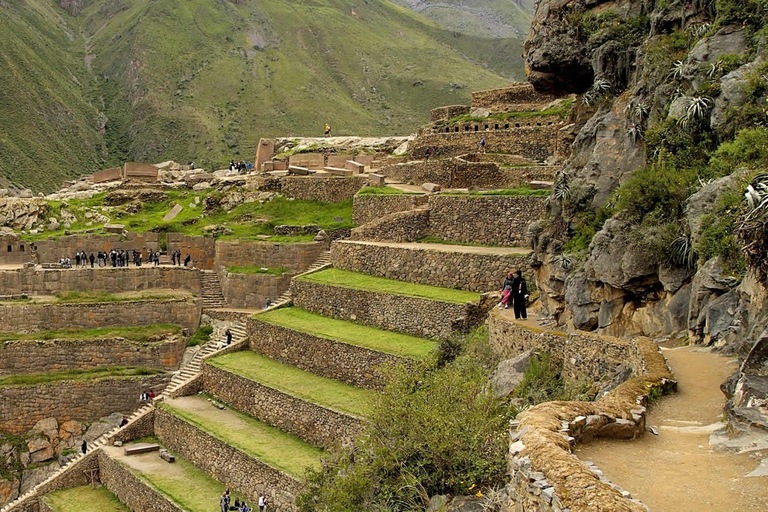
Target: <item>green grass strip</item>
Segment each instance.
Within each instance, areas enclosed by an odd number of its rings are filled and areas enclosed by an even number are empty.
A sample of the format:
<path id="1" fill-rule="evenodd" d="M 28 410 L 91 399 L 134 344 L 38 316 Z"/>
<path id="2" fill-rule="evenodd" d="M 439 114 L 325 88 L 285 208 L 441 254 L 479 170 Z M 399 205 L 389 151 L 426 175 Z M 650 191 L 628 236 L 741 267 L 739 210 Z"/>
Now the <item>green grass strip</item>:
<path id="1" fill-rule="evenodd" d="M 464 192 L 454 191 L 444 192 L 440 195 L 457 196 L 525 196 L 542 197 L 550 195 L 551 191 L 547 189 L 534 189 L 527 186 L 506 189 L 488 190 L 483 190 Z"/>
<path id="2" fill-rule="evenodd" d="M 426 339 L 335 319 L 323 316 L 295 307 L 288 307 L 275 310 L 254 316 L 258 320 L 328 339 L 335 340 L 378 351 L 414 359 L 423 359 L 436 347 L 435 343 Z"/>
<path id="3" fill-rule="evenodd" d="M 7 376 L 0 379 L 0 386 L 22 386 L 42 384 L 65 381 L 80 381 L 119 377 L 131 377 L 157 375 L 164 372 L 162 370 L 140 367 L 116 367 L 105 367 L 89 370 L 74 370 L 60 371 L 36 374 L 28 374 Z"/>
<path id="4" fill-rule="evenodd" d="M 423 193 L 412 191 L 407 191 L 392 187 L 386 186 L 375 187 L 373 186 L 366 186 L 361 189 L 357 194 L 358 196 L 363 195 L 423 195 Z"/>
<path id="5" fill-rule="evenodd" d="M 159 405 L 171 413 L 224 442 L 277 469 L 298 478 L 302 478 L 308 467 L 319 468 L 322 450 L 309 444 L 298 438 L 257 420 L 241 412 L 229 409 L 229 413 L 237 416 L 237 421 L 228 421 L 222 416 L 221 421 L 198 414 L 192 411 L 176 407 L 170 402 Z M 204 398 L 198 398 L 209 408 L 214 409 Z M 224 411 L 214 410 L 220 414 Z"/>
<path id="6" fill-rule="evenodd" d="M 60 293 L 55 296 L 58 303 L 105 303 L 137 301 L 153 301 L 179 298 L 179 296 L 171 294 L 150 294 L 150 293 L 131 296 L 118 295 L 106 292 L 87 292 L 69 291 L 71 292 Z"/>
<path id="7" fill-rule="evenodd" d="M 253 274 L 266 275 L 281 276 L 291 270 L 286 267 L 277 267 L 273 268 L 255 267 L 233 266 L 226 269 L 228 273 L 241 274 Z"/>
<path id="8" fill-rule="evenodd" d="M 44 500 L 54 512 L 130 512 L 130 509 L 120 502 L 117 497 L 104 487 L 96 488 L 89 486 L 82 486 L 53 492 L 44 496 Z"/>
<path id="9" fill-rule="evenodd" d="M 462 304 L 467 302 L 479 300 L 479 293 L 438 287 L 388 279 L 334 268 L 321 271 L 304 276 L 297 279 L 328 285 L 367 291 L 378 292 Z"/>
<path id="10" fill-rule="evenodd" d="M 364 416 L 368 414 L 373 395 L 372 391 L 348 385 L 338 381 L 322 377 L 276 361 L 249 351 L 241 351 L 209 359 L 207 362 L 215 366 L 303 400 L 356 416 Z"/>
<path id="11" fill-rule="evenodd" d="M 40 331 L 32 333 L 0 333 L 0 341 L 33 340 L 37 341 L 48 340 L 94 340 L 110 338 L 124 338 L 132 342 L 145 343 L 154 338 L 172 334 L 178 334 L 181 330 L 180 326 L 164 324 L 133 327 L 121 327 L 86 329 L 68 329 Z"/>

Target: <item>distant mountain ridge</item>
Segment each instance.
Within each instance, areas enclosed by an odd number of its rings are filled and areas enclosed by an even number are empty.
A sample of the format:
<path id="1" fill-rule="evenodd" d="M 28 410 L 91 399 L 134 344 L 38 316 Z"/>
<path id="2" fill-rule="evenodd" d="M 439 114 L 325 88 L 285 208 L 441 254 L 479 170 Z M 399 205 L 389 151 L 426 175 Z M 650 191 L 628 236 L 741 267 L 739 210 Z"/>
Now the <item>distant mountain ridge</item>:
<path id="1" fill-rule="evenodd" d="M 430 107 L 467 102 L 471 90 L 502 86 L 511 79 L 522 77 L 521 42 L 518 38 L 483 37 L 480 31 L 456 30 L 388 1 L 340 0 L 21 0 L 17 3 L 0 2 L 0 32 L 0 62 L 11 72 L 0 74 L 0 78 L 0 183 L 48 191 L 59 186 L 61 180 L 125 161 L 195 160 L 200 166 L 217 166 L 231 159 L 252 159 L 259 136 L 314 135 L 328 122 L 337 134 L 381 135 L 410 133 L 426 121 Z M 465 9 L 470 2 L 444 1 Z M 511 26 L 501 14 L 498 26 Z M 481 0 L 478 9 L 495 2 Z"/>

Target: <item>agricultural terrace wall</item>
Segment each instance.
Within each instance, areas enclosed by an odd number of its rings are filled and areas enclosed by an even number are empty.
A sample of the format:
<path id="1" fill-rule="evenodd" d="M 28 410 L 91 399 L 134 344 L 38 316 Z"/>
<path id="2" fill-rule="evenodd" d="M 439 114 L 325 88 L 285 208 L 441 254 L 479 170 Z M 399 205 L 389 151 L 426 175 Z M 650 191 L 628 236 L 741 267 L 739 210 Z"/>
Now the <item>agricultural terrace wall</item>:
<path id="1" fill-rule="evenodd" d="M 363 429 L 362 420 L 292 396 L 230 372 L 205 363 L 203 367 L 204 389 L 229 405 L 275 427 L 297 436 L 314 445 L 329 448 L 337 445 L 344 440 L 356 437 Z"/>
<path id="2" fill-rule="evenodd" d="M 407 363 L 408 359 L 325 338 L 265 322 L 258 321 L 258 317 L 249 320 L 250 348 L 255 352 L 324 377 L 341 381 L 356 386 L 372 389 L 380 388 L 385 382 L 379 368 L 392 365 Z"/>
<path id="3" fill-rule="evenodd" d="M 334 267 L 403 281 L 407 281 L 447 288 L 457 288 L 480 292 L 500 290 L 506 273 L 520 269 L 526 271 L 528 282 L 534 283 L 532 274 L 528 273 L 527 253 L 518 254 L 498 253 L 457 252 L 435 248 L 401 247 L 382 245 L 372 242 L 335 241 L 331 247 L 331 258 Z"/>
<path id="4" fill-rule="evenodd" d="M 28 431 L 41 419 L 55 417 L 60 423 L 71 420 L 82 421 L 92 421 L 116 412 L 129 414 L 139 406 L 139 397 L 142 391 L 153 390 L 158 393 L 164 389 L 170 379 L 167 374 L 149 376 L 95 379 L 76 381 L 68 381 L 28 386 L 8 386 L 0 387 L 0 430 L 16 434 Z"/>
<path id="5" fill-rule="evenodd" d="M 138 511 L 167 512 L 185 512 L 181 508 L 143 481 L 122 464 L 112 458 L 102 450 L 98 450 L 98 463 L 101 482 L 123 503 L 131 510 Z"/>
<path id="6" fill-rule="evenodd" d="M 212 269 L 214 266 L 214 262 L 216 254 L 216 239 L 212 237 L 196 236 L 185 235 L 177 233 L 167 233 L 167 251 L 170 253 L 179 250 L 184 258 L 189 254 L 191 257 L 191 265 L 197 268 L 206 269 Z"/>
<path id="7" fill-rule="evenodd" d="M 470 113 L 470 107 L 466 105 L 452 105 L 450 106 L 439 107 L 431 110 L 430 115 L 430 119 L 431 123 L 445 122 L 458 116 Z"/>
<path id="8" fill-rule="evenodd" d="M 246 496 L 249 502 L 256 504 L 261 493 L 266 493 L 271 504 L 270 509 L 285 512 L 292 511 L 293 497 L 301 485 L 296 479 L 252 457 L 165 410 L 161 407 L 155 411 L 155 434 L 171 452 L 176 453 L 215 478 L 218 481 Z"/>
<path id="9" fill-rule="evenodd" d="M 426 133 L 414 140 L 411 149 L 411 158 L 415 160 L 423 159 L 427 148 L 431 148 L 434 158 L 456 156 L 477 150 L 482 136 L 486 139 L 486 151 L 516 154 L 533 160 L 542 161 L 557 153 L 559 123 L 552 121 L 553 125 L 548 125 L 546 121 L 530 121 L 526 120 L 519 123 L 522 127 L 496 130 L 484 130 L 474 131 L 474 125 L 451 125 L 455 129 L 449 133 Z M 495 126 L 496 121 L 489 121 L 489 126 Z M 505 121 L 500 121 L 502 127 L 509 123 Z M 511 121 L 513 127 L 517 122 Z M 525 125 L 532 122 L 531 126 Z"/>
<path id="10" fill-rule="evenodd" d="M 392 213 L 411 210 L 415 208 L 426 204 L 428 197 L 422 194 L 386 194 L 376 195 L 373 194 L 369 195 L 358 195 L 353 198 L 353 222 L 358 225 L 362 225 L 375 220 Z"/>
<path id="11" fill-rule="evenodd" d="M 358 175 L 346 177 L 339 176 L 331 177 L 283 177 L 281 191 L 283 195 L 291 198 L 307 200 L 314 200 L 329 203 L 341 202 L 352 198 L 368 181 L 367 177 Z"/>
<path id="12" fill-rule="evenodd" d="M 146 254 L 148 249 L 159 250 L 164 234 L 148 232 L 141 234 L 130 232 L 125 235 L 70 235 L 51 240 L 43 240 L 32 243 L 37 255 L 37 263 L 58 263 L 63 257 L 69 257 L 74 261 L 76 252 L 83 251 L 96 254 L 100 251 L 108 252 L 113 249 L 130 251 L 137 250 Z"/>
<path id="13" fill-rule="evenodd" d="M 102 451 L 98 449 L 90 452 L 67 467 L 67 469 L 57 474 L 50 480 L 42 483 L 35 493 L 15 503 L 7 512 L 40 512 L 45 510 L 42 499 L 45 494 L 60 490 L 73 488 L 91 484 L 91 476 L 94 471 L 99 471 L 100 467 L 99 455 Z"/>
<path id="14" fill-rule="evenodd" d="M 429 235 L 430 210 L 426 207 L 419 207 L 413 210 L 401 211 L 384 215 L 368 223 L 353 229 L 350 238 L 354 240 L 367 240 L 397 242 L 411 242 Z"/>
<path id="15" fill-rule="evenodd" d="M 147 367 L 161 369 L 177 369 L 182 359 L 185 347 L 184 337 L 170 336 L 165 340 L 149 343 L 135 343 L 122 338 L 105 338 L 94 340 L 32 340 L 0 342 L 0 376 L 8 375 L 42 373 L 54 371 L 82 369 L 84 370 L 107 366 L 120 366 Z"/>
<path id="16" fill-rule="evenodd" d="M 153 301 L 134 301 L 99 303 L 66 303 L 62 304 L 26 303 L 0 303 L 0 332 L 14 333 L 64 329 L 90 329 L 104 327 L 122 327 L 158 324 L 175 324 L 192 331 L 198 327 L 201 311 L 197 301 L 180 299 Z"/>
<path id="17" fill-rule="evenodd" d="M 539 107 L 556 100 L 559 96 L 537 92 L 529 82 L 520 82 L 507 87 L 497 89 L 478 91 L 472 92 L 472 108 L 486 109 L 493 113 L 500 112 L 527 111 L 533 109 L 530 107 Z"/>
<path id="18" fill-rule="evenodd" d="M 431 235 L 444 239 L 458 242 L 510 246 L 521 246 L 526 244 L 528 226 L 543 214 L 547 197 L 535 196 L 461 196 L 437 195 L 430 198 L 429 230 Z"/>
<path id="19" fill-rule="evenodd" d="M 223 272 L 220 279 L 222 291 L 228 305 L 235 308 L 262 308 L 269 297 L 273 302 L 280 296 L 289 289 L 291 280 L 294 273 L 287 273 L 280 276 L 261 274 L 227 273 Z"/>
<path id="20" fill-rule="evenodd" d="M 201 291 L 200 272 L 194 269 L 183 267 L 155 267 L 145 266 L 141 267 L 68 269 L 44 269 L 34 267 L 0 271 L 0 294 L 56 295 L 58 293 L 73 291 L 105 292 L 114 293 L 160 289 L 186 290 L 198 296 Z"/>
<path id="21" fill-rule="evenodd" d="M 310 267 L 320 256 L 325 249 L 325 245 L 320 242 L 292 243 L 254 242 L 233 240 L 218 241 L 215 246 L 215 260 L 217 265 L 225 267 L 232 266 L 270 268 L 284 267 L 297 271 L 303 271 Z"/>
<path id="22" fill-rule="evenodd" d="M 554 168 L 549 166 L 501 167 L 495 162 L 475 162 L 464 160 L 461 156 L 448 159 L 434 160 L 429 162 L 417 161 L 385 166 L 381 168 L 380 173 L 391 179 L 412 184 L 435 183 L 447 188 L 464 188 L 489 189 L 510 188 L 528 184 L 532 181 L 549 181 L 553 179 Z"/>
<path id="23" fill-rule="evenodd" d="M 293 281 L 291 287 L 295 305 L 321 315 L 370 325 L 417 336 L 444 339 L 450 337 L 454 332 L 463 331 L 481 322 L 493 304 L 484 297 L 476 303 L 471 302 L 462 304 L 332 286 L 299 279 Z"/>
<path id="24" fill-rule="evenodd" d="M 13 234 L 0 234 L 0 264 L 5 265 L 19 265 L 34 260 L 31 244 L 27 242 L 21 241 L 19 235 Z"/>

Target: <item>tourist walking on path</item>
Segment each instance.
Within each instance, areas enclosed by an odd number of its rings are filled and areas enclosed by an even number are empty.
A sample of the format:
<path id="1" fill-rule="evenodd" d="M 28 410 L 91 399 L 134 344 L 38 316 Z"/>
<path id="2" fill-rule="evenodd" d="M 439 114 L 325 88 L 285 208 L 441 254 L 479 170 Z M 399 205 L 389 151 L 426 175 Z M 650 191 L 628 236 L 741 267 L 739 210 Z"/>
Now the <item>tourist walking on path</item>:
<path id="1" fill-rule="evenodd" d="M 499 304 L 499 308 L 508 309 L 510 304 L 512 300 L 512 292 L 514 284 L 514 281 L 512 272 L 508 272 L 503 284 L 501 292 L 502 294 L 501 302 Z"/>
<path id="2" fill-rule="evenodd" d="M 479 144 L 480 148 L 480 152 L 483 154 L 485 154 L 486 150 L 485 149 L 486 145 L 486 141 L 484 137 L 483 138 L 482 136 Z"/>
<path id="3" fill-rule="evenodd" d="M 326 123 L 325 126 L 324 133 L 325 137 L 330 137 L 331 133 L 331 129 L 330 125 Z"/>
<path id="4" fill-rule="evenodd" d="M 260 512 L 264 512 L 266 510 L 267 506 L 267 500 L 266 496 L 263 494 L 259 496 L 258 502 L 259 510 Z"/>
<path id="5" fill-rule="evenodd" d="M 425 160 L 428 164 L 432 151 L 431 148 L 427 148 L 425 154 Z"/>
<path id="6" fill-rule="evenodd" d="M 90 265 L 91 268 L 94 268 L 95 257 L 93 253 L 91 253 L 89 257 Z"/>
<path id="7" fill-rule="evenodd" d="M 227 329 L 225 333 L 227 346 L 228 344 L 229 346 L 232 342 L 233 335 L 232 334 L 230 330 L 231 329 Z"/>
<path id="8" fill-rule="evenodd" d="M 513 304 L 515 316 L 516 319 L 527 319 L 526 302 L 529 296 L 526 282 L 522 275 L 522 271 L 518 270 L 517 275 L 513 282 Z"/>
<path id="9" fill-rule="evenodd" d="M 81 446 L 81 450 L 84 455 L 85 453 L 86 455 L 88 446 L 87 445 L 87 441 L 85 440 L 84 439 Z"/>
<path id="10" fill-rule="evenodd" d="M 187 267 L 188 267 L 191 260 L 191 256 L 188 254 L 187 254 L 184 260 L 184 266 Z"/>

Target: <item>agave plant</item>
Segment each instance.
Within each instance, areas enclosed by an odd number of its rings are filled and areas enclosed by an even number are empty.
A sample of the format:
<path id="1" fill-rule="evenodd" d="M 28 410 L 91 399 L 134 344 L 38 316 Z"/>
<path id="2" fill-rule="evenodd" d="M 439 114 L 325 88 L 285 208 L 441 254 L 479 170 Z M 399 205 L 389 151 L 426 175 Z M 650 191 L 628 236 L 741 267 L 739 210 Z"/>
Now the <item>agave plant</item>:
<path id="1" fill-rule="evenodd" d="M 692 240 L 690 236 L 686 234 L 681 234 L 671 243 L 671 260 L 675 263 L 686 268 L 693 268 L 697 258 L 697 255 L 694 249 Z"/>
<path id="2" fill-rule="evenodd" d="M 564 172 L 559 172 L 556 177 L 556 181 L 554 187 L 554 196 L 558 201 L 562 201 L 568 198 L 570 194 L 570 188 L 567 177 Z"/>
<path id="3" fill-rule="evenodd" d="M 685 62 L 681 60 L 676 60 L 673 64 L 672 70 L 670 71 L 669 76 L 673 79 L 678 80 L 682 79 L 685 65 Z"/>
<path id="4" fill-rule="evenodd" d="M 573 263 L 573 258 L 568 253 L 564 253 L 558 255 L 554 257 L 553 262 L 563 270 L 567 271 L 572 267 Z"/>
<path id="5" fill-rule="evenodd" d="M 747 211 L 744 215 L 737 231 L 738 238 L 742 244 L 742 249 L 751 268 L 755 269 L 759 277 L 764 280 L 768 280 L 768 229 L 768 173 L 763 173 L 756 176 L 748 186 L 745 195 L 747 203 Z"/>
<path id="6" fill-rule="evenodd" d="M 757 176 L 753 179 L 752 183 L 748 185 L 745 195 L 749 209 L 745 217 L 745 221 L 764 220 L 768 219 L 768 173 L 764 173 Z"/>
<path id="7" fill-rule="evenodd" d="M 705 119 L 714 103 L 714 99 L 707 97 L 693 97 L 690 102 L 685 115 L 691 120 L 698 121 Z"/>
<path id="8" fill-rule="evenodd" d="M 633 115 L 641 122 L 645 120 L 648 116 L 650 112 L 650 108 L 647 103 L 639 102 L 634 105 Z"/>
<path id="9" fill-rule="evenodd" d="M 711 28 L 711 23 L 703 23 L 698 25 L 692 26 L 689 30 L 691 34 L 695 39 L 699 39 L 703 37 L 708 33 Z"/>
<path id="10" fill-rule="evenodd" d="M 644 135 L 642 127 L 640 125 L 633 123 L 626 131 L 627 135 L 629 136 L 633 143 L 637 143 L 638 140 L 644 139 Z"/>
<path id="11" fill-rule="evenodd" d="M 607 79 L 603 78 L 597 78 L 594 82 L 592 88 L 595 91 L 602 94 L 606 94 L 610 92 L 612 88 L 612 84 Z"/>
<path id="12" fill-rule="evenodd" d="M 719 78 L 723 71 L 723 67 L 722 62 L 715 62 L 710 64 L 709 71 L 708 69 L 707 75 L 710 80 L 714 80 L 717 78 Z"/>

